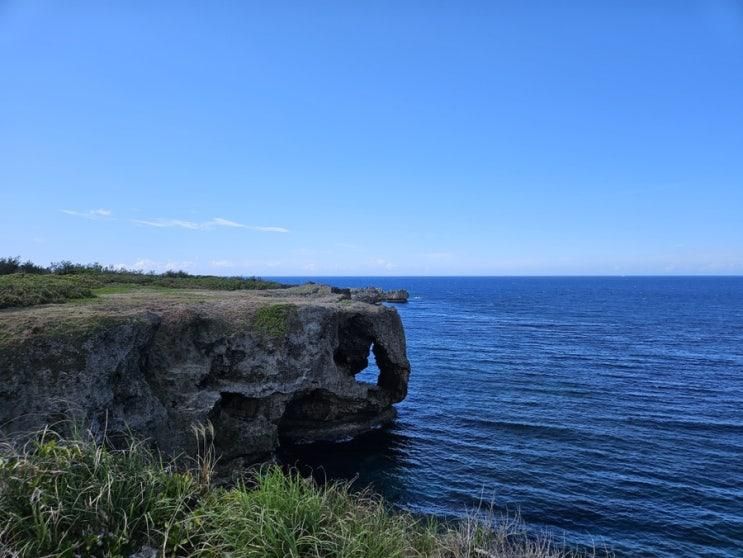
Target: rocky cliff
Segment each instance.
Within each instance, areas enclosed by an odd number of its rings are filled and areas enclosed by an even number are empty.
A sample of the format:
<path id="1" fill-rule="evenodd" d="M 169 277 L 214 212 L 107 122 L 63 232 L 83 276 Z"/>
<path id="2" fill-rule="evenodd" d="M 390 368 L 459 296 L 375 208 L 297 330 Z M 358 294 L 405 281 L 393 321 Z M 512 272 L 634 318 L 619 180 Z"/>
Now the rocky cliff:
<path id="1" fill-rule="evenodd" d="M 373 304 L 377 304 L 382 302 L 399 303 L 407 303 L 409 296 L 408 291 L 404 289 L 388 290 L 384 290 L 374 287 L 365 287 L 363 288 L 357 288 L 349 289 L 351 299 L 357 301 L 365 302 Z"/>
<path id="2" fill-rule="evenodd" d="M 394 417 L 393 404 L 406 397 L 409 371 L 402 321 L 394 309 L 350 300 L 348 293 L 313 284 L 287 289 L 244 292 L 193 291 L 137 291 L 103 296 L 87 302 L 0 311 L 0 428 L 5 434 L 27 431 L 72 416 L 113 438 L 128 430 L 155 441 L 164 452 L 191 452 L 194 441 L 191 426 L 209 421 L 214 425 L 216 446 L 224 461 L 237 459 L 257 461 L 268 457 L 282 441 L 304 441 L 346 437 L 376 426 Z M 372 351 L 381 372 L 376 384 L 359 383 L 354 376 L 366 367 Z"/>

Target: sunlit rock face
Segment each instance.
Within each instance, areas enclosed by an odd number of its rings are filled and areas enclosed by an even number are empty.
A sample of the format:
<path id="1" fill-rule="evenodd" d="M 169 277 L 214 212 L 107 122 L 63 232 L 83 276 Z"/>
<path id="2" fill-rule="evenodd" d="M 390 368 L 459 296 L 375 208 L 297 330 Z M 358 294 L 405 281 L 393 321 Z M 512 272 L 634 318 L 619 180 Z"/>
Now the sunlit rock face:
<path id="1" fill-rule="evenodd" d="M 197 291 L 108 296 L 80 305 L 55 305 L 2 312 L 0 321 L 0 429 L 5 434 L 18 434 L 73 417 L 96 433 L 114 439 L 128 431 L 154 441 L 165 453 L 194 452 L 193 425 L 211 423 L 215 432 L 214 440 L 223 463 L 233 460 L 258 461 L 269 458 L 281 443 L 346 438 L 394 419 L 394 404 L 406 396 L 410 369 L 401 319 L 393 308 L 350 300 L 349 293 L 317 285 L 272 291 L 236 292 Z M 372 351 L 381 373 L 376 384 L 358 382 L 354 377 L 366 367 Z"/>

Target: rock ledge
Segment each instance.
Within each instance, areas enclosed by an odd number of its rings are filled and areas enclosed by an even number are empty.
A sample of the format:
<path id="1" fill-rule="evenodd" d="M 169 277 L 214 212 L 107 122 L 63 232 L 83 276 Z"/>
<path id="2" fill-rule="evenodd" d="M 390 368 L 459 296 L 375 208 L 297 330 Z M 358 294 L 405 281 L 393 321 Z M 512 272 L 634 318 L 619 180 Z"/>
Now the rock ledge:
<path id="1" fill-rule="evenodd" d="M 360 288 L 350 289 L 350 297 L 352 300 L 364 302 L 372 304 L 377 304 L 382 302 L 399 303 L 407 303 L 409 296 L 408 291 L 404 289 L 390 290 L 384 290 L 373 287 Z"/>
<path id="2" fill-rule="evenodd" d="M 223 460 L 258 461 L 270 456 L 282 441 L 301 442 L 348 437 L 393 419 L 394 405 L 406 396 L 410 369 L 401 319 L 393 308 L 350 300 L 348 294 L 319 284 L 277 290 L 232 292 L 216 291 L 150 291 L 143 289 L 131 293 L 102 296 L 92 301 L 0 311 L 0 431 L 7 434 L 29 431 L 73 415 L 112 439 L 130 428 L 136 435 L 153 439 L 165 453 L 192 452 L 194 442 L 191 426 L 209 421 L 214 425 L 216 446 Z M 354 377 L 366 367 L 372 351 L 381 373 L 376 384 L 359 383 Z"/>

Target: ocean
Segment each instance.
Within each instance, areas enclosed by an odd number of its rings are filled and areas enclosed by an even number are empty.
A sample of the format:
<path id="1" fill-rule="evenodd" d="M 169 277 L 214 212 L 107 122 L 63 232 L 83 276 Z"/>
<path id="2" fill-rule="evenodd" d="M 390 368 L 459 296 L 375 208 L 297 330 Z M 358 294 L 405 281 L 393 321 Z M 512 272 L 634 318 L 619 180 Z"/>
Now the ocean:
<path id="1" fill-rule="evenodd" d="M 484 502 L 502 512 L 518 512 L 533 529 L 549 531 L 566 544 L 608 547 L 623 557 L 743 556 L 743 277 L 514 278 L 324 277 L 283 279 L 289 282 L 313 280 L 343 287 L 368 286 L 409 289 L 410 303 L 397 306 L 405 327 L 412 370 L 408 398 L 398 406 L 399 414 L 394 424 L 344 443 L 307 445 L 290 450 L 286 457 L 331 479 L 354 479 L 356 487 L 370 485 L 395 505 L 416 512 L 456 517 Z M 358 379 L 375 382 L 377 372 L 373 363 Z"/>

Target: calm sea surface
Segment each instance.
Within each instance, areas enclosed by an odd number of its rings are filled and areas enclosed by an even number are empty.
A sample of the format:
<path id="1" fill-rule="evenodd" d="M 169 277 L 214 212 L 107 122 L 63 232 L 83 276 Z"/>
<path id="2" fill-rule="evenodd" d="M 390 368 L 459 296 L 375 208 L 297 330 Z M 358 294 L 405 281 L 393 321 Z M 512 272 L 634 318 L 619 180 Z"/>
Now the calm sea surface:
<path id="1" fill-rule="evenodd" d="M 607 545 L 621 556 L 743 556 L 743 278 L 318 278 L 322 282 L 344 287 L 374 285 L 386 288 L 408 288 L 411 303 L 397 306 L 405 326 L 412 369 L 409 397 L 399 405 L 399 417 L 393 425 L 346 443 L 306 446 L 289 457 L 324 470 L 330 478 L 354 478 L 362 485 L 372 485 L 396 504 L 415 511 L 455 516 L 484 498 L 503 510 L 519 510 L 529 524 L 552 530 L 569 543 Z M 359 377 L 374 382 L 376 373 L 372 368 Z"/>

